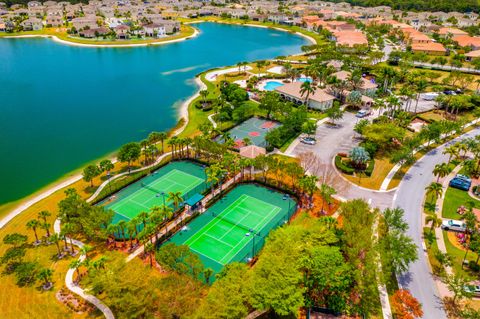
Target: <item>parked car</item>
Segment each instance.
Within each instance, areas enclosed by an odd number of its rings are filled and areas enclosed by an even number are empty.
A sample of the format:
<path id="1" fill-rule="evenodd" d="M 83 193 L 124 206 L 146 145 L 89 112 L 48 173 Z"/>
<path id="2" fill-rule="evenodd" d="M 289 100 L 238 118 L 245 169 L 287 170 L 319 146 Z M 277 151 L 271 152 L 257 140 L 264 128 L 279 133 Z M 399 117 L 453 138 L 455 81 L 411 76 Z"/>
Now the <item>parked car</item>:
<path id="1" fill-rule="evenodd" d="M 373 113 L 369 110 L 361 109 L 363 110 L 358 111 L 355 116 L 358 118 L 363 118 L 368 116 L 372 114 Z"/>
<path id="2" fill-rule="evenodd" d="M 473 284 L 465 286 L 464 289 L 467 292 L 471 294 L 475 297 L 480 297 L 480 284 L 479 286 L 477 282 L 477 284 Z"/>
<path id="3" fill-rule="evenodd" d="M 466 232 L 466 225 L 464 222 L 456 220 L 444 220 L 442 223 L 441 228 L 444 230 L 448 231 L 450 230 L 460 232 Z"/>
<path id="4" fill-rule="evenodd" d="M 432 93 L 426 93 L 422 94 L 422 96 L 423 100 L 430 101 L 432 101 L 436 99 L 439 95 L 440 94 L 436 93 L 430 92 Z"/>
<path id="5" fill-rule="evenodd" d="M 456 95 L 456 92 L 452 90 L 445 90 L 442 92 L 446 95 Z"/>
<path id="6" fill-rule="evenodd" d="M 310 145 L 315 145 L 316 143 L 316 139 L 312 137 L 302 137 L 300 141 L 305 144 Z"/>
<path id="7" fill-rule="evenodd" d="M 458 174 L 450 181 L 449 186 L 459 189 L 467 191 L 470 189 L 471 183 L 471 179 L 468 177 L 464 175 Z"/>
<path id="8" fill-rule="evenodd" d="M 454 177 L 457 179 L 463 180 L 467 182 L 471 183 L 471 178 L 467 176 L 460 174 L 458 174 Z"/>

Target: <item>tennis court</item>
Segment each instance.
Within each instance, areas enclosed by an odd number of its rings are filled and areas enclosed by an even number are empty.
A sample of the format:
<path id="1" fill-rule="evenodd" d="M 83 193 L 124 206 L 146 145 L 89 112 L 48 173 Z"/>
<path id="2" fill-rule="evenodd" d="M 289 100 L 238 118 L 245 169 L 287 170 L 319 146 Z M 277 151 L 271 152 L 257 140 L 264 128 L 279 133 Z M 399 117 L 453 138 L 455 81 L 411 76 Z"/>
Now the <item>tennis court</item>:
<path id="1" fill-rule="evenodd" d="M 259 118 L 253 117 L 239 124 L 228 131 L 229 135 L 235 142 L 235 147 L 238 148 L 244 146 L 243 138 L 248 137 L 254 145 L 265 147 L 266 145 L 265 137 L 268 132 L 280 126 L 280 123 Z M 216 139 L 217 142 L 222 143 L 224 142 L 221 136 Z"/>
<path id="2" fill-rule="evenodd" d="M 282 193 L 254 184 L 244 184 L 236 187 L 204 213 L 191 222 L 188 226 L 174 236 L 171 240 L 177 244 L 188 245 L 193 252 L 197 253 L 204 264 L 217 272 L 226 264 L 235 261 L 247 261 L 258 253 L 263 246 L 265 239 L 271 230 L 286 223 L 296 209 L 296 204 L 294 200 Z"/>
<path id="3" fill-rule="evenodd" d="M 113 196 L 113 200 L 110 200 L 105 206 L 115 212 L 114 222 L 121 220 L 129 220 L 135 217 L 141 212 L 145 211 L 148 212 L 152 207 L 164 205 L 172 206 L 173 204 L 167 200 L 168 192 L 180 192 L 185 201 L 194 194 L 204 191 L 207 187 L 205 182 L 206 178 L 204 170 L 202 166 L 191 162 L 181 161 L 168 164 L 146 177 L 127 187 Z"/>

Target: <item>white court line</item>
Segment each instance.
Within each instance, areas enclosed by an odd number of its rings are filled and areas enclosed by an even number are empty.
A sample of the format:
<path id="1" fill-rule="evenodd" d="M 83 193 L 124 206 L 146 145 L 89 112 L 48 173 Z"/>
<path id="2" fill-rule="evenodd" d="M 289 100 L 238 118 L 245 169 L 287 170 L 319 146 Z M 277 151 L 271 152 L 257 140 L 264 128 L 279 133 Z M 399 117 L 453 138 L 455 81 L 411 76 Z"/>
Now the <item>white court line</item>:
<path id="1" fill-rule="evenodd" d="M 201 234 L 199 236 L 196 237 L 194 241 L 187 243 L 192 237 L 189 238 L 185 243 L 186 245 L 190 245 L 196 242 L 204 233 L 208 231 L 213 227 L 217 225 L 220 221 L 224 221 L 219 218 L 214 218 L 216 219 L 211 220 L 206 226 L 202 227 L 198 233 L 200 233 Z M 238 205 L 237 202 L 238 201 L 243 202 L 248 196 L 244 194 L 238 198 L 233 204 L 234 205 Z M 208 228 L 204 228 L 207 226 L 209 226 Z M 211 222 L 216 221 L 213 223 Z"/>
<path id="2" fill-rule="evenodd" d="M 216 241 L 217 241 L 230 247 L 231 249 L 233 246 L 226 242 L 220 239 L 218 239 L 218 238 L 208 234 L 207 232 L 205 235 L 215 240 Z"/>
<path id="3" fill-rule="evenodd" d="M 276 206 L 267 214 L 266 215 L 255 227 L 256 228 L 262 223 L 263 223 L 262 229 L 264 228 L 267 223 L 273 219 L 273 216 L 275 216 L 281 209 L 280 207 Z M 226 257 L 230 257 L 229 256 L 232 251 L 235 251 L 235 248 L 243 241 L 239 241 L 230 251 L 230 252 L 225 255 L 221 260 L 222 263 Z M 235 254 L 229 258 L 228 262 L 233 258 L 234 258 L 236 254 L 237 254 L 244 249 L 243 248 L 251 241 L 247 241 L 240 249 L 236 250 Z M 268 221 L 264 223 L 263 222 L 267 217 L 270 217 Z M 275 215 L 270 216 L 273 211 Z M 280 209 L 279 210 L 275 210 L 278 209 Z M 255 236 L 254 233 L 253 236 Z M 275 205 L 270 205 L 273 206 Z"/>
<path id="4" fill-rule="evenodd" d="M 221 266 L 225 265 L 223 264 L 219 261 L 204 254 L 195 249 L 190 246 L 189 247 L 190 249 L 198 254 L 203 256 L 217 263 L 223 265 Z"/>

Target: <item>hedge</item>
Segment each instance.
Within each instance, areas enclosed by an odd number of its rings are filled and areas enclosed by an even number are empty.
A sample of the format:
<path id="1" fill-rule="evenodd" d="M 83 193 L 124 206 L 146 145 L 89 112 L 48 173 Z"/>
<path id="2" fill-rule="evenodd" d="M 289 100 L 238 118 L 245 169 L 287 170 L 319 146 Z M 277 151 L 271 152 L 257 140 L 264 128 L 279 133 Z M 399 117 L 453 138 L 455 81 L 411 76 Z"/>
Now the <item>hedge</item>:
<path id="1" fill-rule="evenodd" d="M 342 159 L 343 158 L 338 155 L 335 157 L 335 167 L 344 173 L 349 175 L 353 175 L 354 171 L 354 169 L 350 167 L 349 167 L 343 163 Z"/>
<path id="2" fill-rule="evenodd" d="M 365 173 L 369 178 L 372 174 L 375 166 L 375 160 L 373 159 L 371 160 L 370 160 L 368 165 L 365 171 Z"/>

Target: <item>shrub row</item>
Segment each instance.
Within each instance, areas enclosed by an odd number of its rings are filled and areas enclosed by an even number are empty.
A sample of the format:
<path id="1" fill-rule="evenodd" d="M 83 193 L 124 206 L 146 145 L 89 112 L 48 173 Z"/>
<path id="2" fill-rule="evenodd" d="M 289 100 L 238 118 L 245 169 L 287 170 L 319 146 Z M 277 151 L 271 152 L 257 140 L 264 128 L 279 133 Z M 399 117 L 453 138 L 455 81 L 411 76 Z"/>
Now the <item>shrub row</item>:
<path id="1" fill-rule="evenodd" d="M 372 174 L 375 166 L 375 160 L 373 159 L 371 160 L 370 160 L 368 165 L 365 171 L 365 173 L 369 178 Z"/>
<path id="2" fill-rule="evenodd" d="M 341 156 L 337 155 L 335 158 L 335 164 L 336 168 L 340 170 L 342 172 L 349 175 L 353 175 L 354 171 L 354 169 L 346 165 L 343 161 Z"/>

